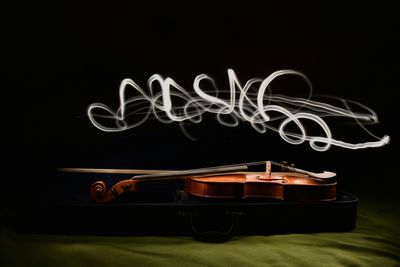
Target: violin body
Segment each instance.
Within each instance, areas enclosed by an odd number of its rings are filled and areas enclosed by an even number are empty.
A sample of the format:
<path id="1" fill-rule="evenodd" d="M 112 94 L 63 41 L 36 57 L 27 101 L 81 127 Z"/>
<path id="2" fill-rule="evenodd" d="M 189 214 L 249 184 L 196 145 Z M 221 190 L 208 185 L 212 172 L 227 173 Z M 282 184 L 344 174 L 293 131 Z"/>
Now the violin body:
<path id="1" fill-rule="evenodd" d="M 237 173 L 198 177 L 193 177 L 187 178 L 186 185 L 186 192 L 197 197 L 221 199 L 238 198 L 246 199 L 247 198 L 265 198 L 283 200 L 308 201 L 327 201 L 336 199 L 336 176 L 332 176 L 324 179 L 314 179 L 302 174 L 287 172 L 278 172 L 267 174 L 264 172 L 249 172 L 245 173 Z"/>

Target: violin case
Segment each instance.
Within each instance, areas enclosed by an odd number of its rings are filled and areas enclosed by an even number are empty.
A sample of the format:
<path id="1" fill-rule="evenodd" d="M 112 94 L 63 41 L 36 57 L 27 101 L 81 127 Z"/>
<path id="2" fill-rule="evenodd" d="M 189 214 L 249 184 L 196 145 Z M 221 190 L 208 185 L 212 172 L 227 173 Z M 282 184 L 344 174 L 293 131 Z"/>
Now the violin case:
<path id="1" fill-rule="evenodd" d="M 42 195 L 46 196 L 45 201 L 37 201 L 25 206 L 8 221 L 10 226 L 20 233 L 33 234 L 103 235 L 130 235 L 191 236 L 196 240 L 211 242 L 225 242 L 234 236 L 247 235 L 270 235 L 277 234 L 348 231 L 354 229 L 356 224 L 358 198 L 350 193 L 338 191 L 336 200 L 312 202 L 307 201 L 255 200 L 214 200 L 191 197 L 184 192 L 180 181 L 171 181 L 167 183 L 148 184 L 145 189 L 132 195 L 122 196 L 112 203 L 99 204 L 90 199 L 89 189 L 91 184 L 99 179 L 99 175 L 87 174 L 73 174 L 69 173 L 57 176 L 58 181 L 52 183 L 63 189 L 56 192 L 52 186 L 47 193 Z M 100 175 L 109 184 L 115 183 L 115 175 Z M 125 179 L 124 175 L 118 175 L 119 179 Z"/>

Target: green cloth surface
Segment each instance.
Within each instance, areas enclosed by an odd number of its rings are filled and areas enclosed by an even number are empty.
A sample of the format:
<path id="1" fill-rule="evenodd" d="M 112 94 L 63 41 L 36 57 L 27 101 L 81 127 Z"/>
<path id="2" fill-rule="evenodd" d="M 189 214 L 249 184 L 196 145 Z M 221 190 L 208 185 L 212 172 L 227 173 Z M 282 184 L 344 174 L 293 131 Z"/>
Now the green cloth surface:
<path id="1" fill-rule="evenodd" d="M 34 266 L 53 266 L 57 267 L 68 266 L 78 267 L 83 266 L 199 266 L 386 266 L 400 266 L 400 233 L 398 208 L 394 205 L 386 205 L 385 202 L 375 203 L 371 201 L 366 203 L 361 200 L 359 204 L 358 216 L 356 229 L 350 232 L 332 233 L 294 234 L 263 236 L 238 236 L 227 242 L 216 244 L 197 242 L 188 237 L 111 237 L 89 236 L 62 236 L 20 235 L 8 229 L 2 228 L 0 239 L 0 267 L 17 266 L 29 267 Z"/>

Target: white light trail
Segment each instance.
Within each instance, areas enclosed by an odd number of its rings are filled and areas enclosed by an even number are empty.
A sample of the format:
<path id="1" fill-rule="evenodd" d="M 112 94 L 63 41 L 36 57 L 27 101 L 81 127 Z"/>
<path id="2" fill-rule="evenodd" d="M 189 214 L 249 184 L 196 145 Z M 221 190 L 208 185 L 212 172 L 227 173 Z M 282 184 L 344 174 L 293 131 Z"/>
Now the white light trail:
<path id="1" fill-rule="evenodd" d="M 380 138 L 367 131 L 363 124 L 370 123 L 378 123 L 378 117 L 373 110 L 357 102 L 331 97 L 333 99 L 340 99 L 344 105 L 344 109 L 327 103 L 311 100 L 313 89 L 310 81 L 303 73 L 293 70 L 280 70 L 273 73 L 264 79 L 255 78 L 248 80 L 243 87 L 233 69 L 228 69 L 229 91 L 219 91 L 213 79 L 205 74 L 198 75 L 194 80 L 193 85 L 194 93 L 186 90 L 169 77 L 165 79 L 159 74 L 152 75 L 148 80 L 146 92 L 131 79 L 124 79 L 121 83 L 119 89 L 119 96 L 120 106 L 116 111 L 101 103 L 94 103 L 89 106 L 87 112 L 90 120 L 95 127 L 106 132 L 120 132 L 140 126 L 153 114 L 154 118 L 163 123 L 170 123 L 177 122 L 181 124 L 183 132 L 190 138 L 183 126 L 183 123 L 200 123 L 203 119 L 203 114 L 208 113 L 215 114 L 218 122 L 224 126 L 234 127 L 243 122 L 248 122 L 258 133 L 265 133 L 268 128 L 278 132 L 282 139 L 291 144 L 296 145 L 301 144 L 307 141 L 315 151 L 327 151 L 332 145 L 350 149 L 360 149 L 372 147 L 379 147 L 389 143 L 390 139 L 387 135 Z M 334 139 L 330 128 L 324 118 L 326 117 L 337 117 L 354 119 L 361 128 L 376 140 L 353 144 L 351 143 Z M 309 89 L 309 94 L 308 98 L 291 97 L 272 93 L 270 89 L 273 81 L 279 76 L 295 75 L 305 81 Z M 324 136 L 316 136 L 308 135 L 304 124 L 305 120 L 313 122 L 323 131 Z M 209 82 L 212 86 L 213 92 L 202 90 L 200 83 Z M 295 125 L 300 133 L 285 130 L 288 124 Z M 355 112 L 350 110 L 349 103 L 361 108 L 364 112 Z M 218 97 L 218 94 L 229 92 L 229 99 Z M 134 96 L 127 98 L 126 93 L 128 89 L 133 90 Z M 104 120 L 110 120 L 114 125 L 104 126 Z M 228 122 L 222 118 L 228 114 L 232 121 Z M 162 91 L 155 91 L 153 84 L 157 84 Z M 249 93 L 250 89 L 256 89 L 258 85 L 258 93 Z M 182 103 L 174 105 L 172 99 L 178 99 Z M 281 121 L 279 127 L 271 125 L 276 121 Z M 128 120 L 134 117 L 134 121 Z"/>

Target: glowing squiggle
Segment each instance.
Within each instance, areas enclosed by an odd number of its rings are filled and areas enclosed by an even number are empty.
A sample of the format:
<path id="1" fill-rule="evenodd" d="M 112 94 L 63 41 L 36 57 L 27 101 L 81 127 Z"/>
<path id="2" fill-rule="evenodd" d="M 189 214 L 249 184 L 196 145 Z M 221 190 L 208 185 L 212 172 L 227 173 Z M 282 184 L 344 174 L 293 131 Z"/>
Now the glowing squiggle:
<path id="1" fill-rule="evenodd" d="M 131 79 L 124 79 L 121 83 L 119 89 L 119 96 L 120 106 L 116 112 L 102 103 L 93 103 L 88 108 L 87 113 L 92 124 L 100 130 L 108 132 L 118 132 L 134 128 L 142 124 L 153 114 L 156 119 L 163 123 L 180 122 L 182 127 L 184 122 L 200 123 L 205 112 L 216 114 L 216 119 L 223 125 L 233 127 L 244 121 L 249 122 L 255 130 L 264 134 L 268 128 L 278 132 L 282 139 L 291 144 L 297 145 L 307 141 L 314 150 L 321 151 L 327 151 L 332 145 L 350 149 L 359 149 L 371 147 L 379 147 L 389 143 L 390 139 L 386 134 L 382 139 L 375 136 L 365 129 L 362 122 L 377 123 L 378 119 L 374 111 L 359 103 L 341 99 L 346 108 L 341 108 L 327 103 L 311 100 L 312 86 L 308 78 L 303 74 L 294 70 L 280 70 L 273 73 L 265 79 L 249 79 L 243 87 L 232 69 L 228 69 L 229 87 L 229 100 L 218 97 L 219 92 L 213 79 L 205 74 L 198 75 L 194 80 L 193 87 L 195 94 L 187 91 L 171 78 L 164 79 L 160 74 L 154 74 L 148 80 L 148 92 L 146 92 Z M 333 139 L 331 129 L 322 117 L 333 117 L 353 118 L 361 127 L 377 141 L 373 141 L 355 144 Z M 308 98 L 298 98 L 281 95 L 273 95 L 270 90 L 271 82 L 281 75 L 296 75 L 306 82 L 310 91 Z M 308 120 L 313 122 L 323 130 L 325 136 L 308 136 L 302 120 Z M 214 92 L 205 91 L 199 86 L 203 80 L 207 81 L 213 86 Z M 285 130 L 289 123 L 295 124 L 301 133 L 297 133 Z M 350 111 L 348 102 L 363 109 L 363 113 Z M 126 99 L 126 90 L 129 86 L 138 94 Z M 106 120 L 110 119 L 116 124 L 111 127 L 99 122 L 99 119 Z M 257 94 L 249 93 L 249 89 L 256 85 L 260 83 Z M 155 92 L 153 84 L 157 83 L 161 87 L 161 92 Z M 282 120 L 279 127 L 272 127 L 271 122 Z M 229 115 L 233 121 L 229 122 L 223 119 L 223 115 Z M 184 104 L 173 104 L 172 98 L 178 100 Z M 130 117 L 135 117 L 135 121 L 128 121 Z M 136 120 L 137 115 L 144 115 L 140 118 Z M 276 112 L 279 116 L 273 116 Z"/>

